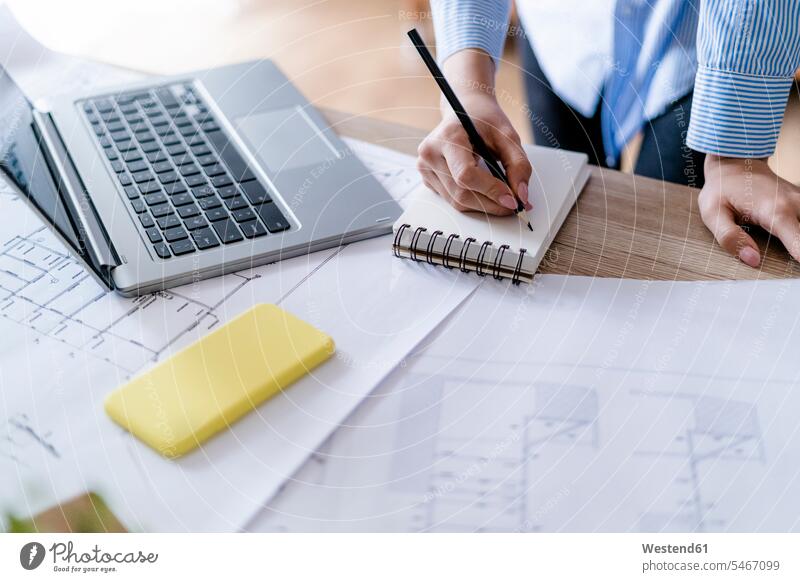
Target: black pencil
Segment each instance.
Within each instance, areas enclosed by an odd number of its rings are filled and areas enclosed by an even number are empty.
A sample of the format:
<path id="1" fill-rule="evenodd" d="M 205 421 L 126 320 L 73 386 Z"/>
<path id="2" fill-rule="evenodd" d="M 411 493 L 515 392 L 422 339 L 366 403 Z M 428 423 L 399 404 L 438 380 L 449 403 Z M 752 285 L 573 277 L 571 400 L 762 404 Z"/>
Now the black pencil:
<path id="1" fill-rule="evenodd" d="M 475 153 L 483 159 L 493 176 L 507 184 L 518 205 L 515 213 L 520 220 L 526 223 L 528 228 L 532 231 L 532 227 L 526 213 L 524 205 L 512 188 L 504 171 L 480 135 L 468 114 L 438 66 L 435 60 L 416 29 L 412 29 L 407 33 L 449 104 L 452 108 L 467 134 Z"/>

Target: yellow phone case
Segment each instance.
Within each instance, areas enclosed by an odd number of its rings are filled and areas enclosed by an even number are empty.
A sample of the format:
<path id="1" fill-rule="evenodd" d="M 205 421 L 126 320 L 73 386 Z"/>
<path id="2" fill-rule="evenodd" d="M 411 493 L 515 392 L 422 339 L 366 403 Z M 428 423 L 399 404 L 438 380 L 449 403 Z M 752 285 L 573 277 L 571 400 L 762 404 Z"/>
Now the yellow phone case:
<path id="1" fill-rule="evenodd" d="M 328 359 L 334 352 L 334 342 L 328 335 L 274 305 L 258 304 L 229 322 L 113 392 L 105 399 L 105 410 L 112 419 L 164 456 L 174 458 L 184 455 Z"/>

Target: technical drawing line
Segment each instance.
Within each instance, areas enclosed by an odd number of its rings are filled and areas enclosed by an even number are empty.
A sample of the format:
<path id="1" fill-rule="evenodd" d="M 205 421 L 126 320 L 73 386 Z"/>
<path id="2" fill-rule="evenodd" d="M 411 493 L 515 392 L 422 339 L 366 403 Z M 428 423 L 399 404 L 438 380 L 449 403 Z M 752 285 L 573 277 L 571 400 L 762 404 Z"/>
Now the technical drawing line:
<path id="1" fill-rule="evenodd" d="M 274 303 L 280 306 L 282 302 L 314 274 L 317 272 L 326 264 L 345 249 L 349 245 L 343 245 L 338 247 L 317 266 L 308 273 L 295 285 L 291 288 Z"/>

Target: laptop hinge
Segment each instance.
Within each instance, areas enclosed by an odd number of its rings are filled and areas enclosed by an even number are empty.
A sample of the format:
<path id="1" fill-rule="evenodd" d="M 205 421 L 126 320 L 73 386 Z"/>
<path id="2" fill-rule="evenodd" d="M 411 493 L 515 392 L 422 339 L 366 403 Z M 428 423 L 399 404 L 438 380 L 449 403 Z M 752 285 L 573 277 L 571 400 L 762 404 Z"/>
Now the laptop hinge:
<path id="1" fill-rule="evenodd" d="M 90 270 L 100 277 L 102 283 L 109 288 L 113 288 L 111 270 L 121 264 L 117 254 L 89 196 L 73 162 L 49 113 L 33 110 L 33 124 L 43 152 L 57 182 L 59 193 L 72 220 L 80 242 L 84 250 L 84 260 L 91 261 Z"/>

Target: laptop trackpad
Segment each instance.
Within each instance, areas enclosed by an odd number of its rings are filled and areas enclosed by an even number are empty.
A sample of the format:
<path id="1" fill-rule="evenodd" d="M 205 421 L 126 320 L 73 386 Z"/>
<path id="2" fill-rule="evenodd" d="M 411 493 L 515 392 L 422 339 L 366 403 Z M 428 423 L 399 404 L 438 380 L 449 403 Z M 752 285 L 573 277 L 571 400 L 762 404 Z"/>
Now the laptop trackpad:
<path id="1" fill-rule="evenodd" d="M 235 125 L 259 159 L 265 164 L 270 172 L 275 173 L 305 166 L 316 165 L 339 157 L 338 153 L 324 136 L 320 130 L 298 105 L 294 107 L 250 114 L 235 120 Z"/>

